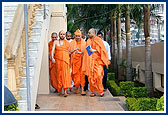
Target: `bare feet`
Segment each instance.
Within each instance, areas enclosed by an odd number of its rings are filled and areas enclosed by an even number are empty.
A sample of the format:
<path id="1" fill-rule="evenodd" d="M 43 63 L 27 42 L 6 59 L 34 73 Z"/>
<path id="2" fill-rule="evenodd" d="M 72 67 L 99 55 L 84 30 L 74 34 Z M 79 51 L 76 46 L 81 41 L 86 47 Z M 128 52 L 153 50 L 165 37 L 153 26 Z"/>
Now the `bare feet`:
<path id="1" fill-rule="evenodd" d="M 81 90 L 77 89 L 73 92 L 76 94 L 80 93 L 80 91 Z"/>
<path id="2" fill-rule="evenodd" d="M 82 96 L 85 96 L 86 94 L 86 92 L 82 90 L 81 93 Z"/>
<path id="3" fill-rule="evenodd" d="M 64 93 L 64 97 L 67 97 L 69 95 L 66 93 Z"/>

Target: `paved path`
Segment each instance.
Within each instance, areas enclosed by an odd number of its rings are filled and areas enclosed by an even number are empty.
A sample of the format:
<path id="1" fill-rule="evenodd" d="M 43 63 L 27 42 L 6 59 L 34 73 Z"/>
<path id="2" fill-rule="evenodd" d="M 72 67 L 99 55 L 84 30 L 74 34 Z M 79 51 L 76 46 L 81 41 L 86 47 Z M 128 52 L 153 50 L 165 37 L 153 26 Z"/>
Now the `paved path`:
<path id="1" fill-rule="evenodd" d="M 41 108 L 35 111 L 124 111 L 124 109 L 120 106 L 119 101 L 120 103 L 120 98 L 116 97 L 113 97 L 109 91 L 107 90 L 105 93 L 104 97 L 94 96 L 96 97 L 90 97 L 90 91 L 89 93 L 88 91 L 86 96 L 82 96 L 79 94 L 75 94 L 71 93 L 68 97 L 58 96 L 58 94 L 56 93 L 51 93 L 47 95 L 42 94 L 38 95 L 37 99 L 37 103 L 40 107 Z"/>

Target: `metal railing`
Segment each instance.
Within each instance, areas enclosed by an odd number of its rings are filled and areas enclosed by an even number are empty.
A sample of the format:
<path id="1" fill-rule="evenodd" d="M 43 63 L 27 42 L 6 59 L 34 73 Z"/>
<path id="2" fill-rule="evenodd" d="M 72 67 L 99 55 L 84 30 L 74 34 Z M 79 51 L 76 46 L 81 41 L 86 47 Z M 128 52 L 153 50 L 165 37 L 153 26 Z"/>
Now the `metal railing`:
<path id="1" fill-rule="evenodd" d="M 27 110 L 30 111 L 31 111 L 31 97 L 30 94 L 31 96 L 30 87 L 30 78 L 29 63 L 29 48 L 27 47 L 29 47 L 28 32 L 28 15 L 27 8 L 27 4 L 24 4 L 24 17 L 25 31 L 25 42 L 26 56 L 26 76 L 27 90 Z"/>

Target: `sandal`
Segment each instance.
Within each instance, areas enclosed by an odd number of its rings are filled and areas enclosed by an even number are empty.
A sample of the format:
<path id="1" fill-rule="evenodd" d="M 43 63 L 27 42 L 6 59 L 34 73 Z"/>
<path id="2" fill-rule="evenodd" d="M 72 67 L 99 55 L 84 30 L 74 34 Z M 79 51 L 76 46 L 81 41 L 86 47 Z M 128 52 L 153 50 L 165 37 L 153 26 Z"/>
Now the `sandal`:
<path id="1" fill-rule="evenodd" d="M 91 93 L 90 97 L 93 97 L 97 95 L 95 93 Z"/>
<path id="2" fill-rule="evenodd" d="M 104 95 L 103 91 L 101 94 L 100 92 L 100 97 L 103 97 Z"/>

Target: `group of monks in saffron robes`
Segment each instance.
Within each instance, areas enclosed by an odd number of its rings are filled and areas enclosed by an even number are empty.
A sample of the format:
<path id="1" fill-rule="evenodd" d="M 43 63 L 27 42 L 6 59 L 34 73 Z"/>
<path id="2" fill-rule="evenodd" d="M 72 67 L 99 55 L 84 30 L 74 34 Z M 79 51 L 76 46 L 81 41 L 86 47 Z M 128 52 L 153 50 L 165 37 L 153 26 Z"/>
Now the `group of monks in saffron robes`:
<path id="1" fill-rule="evenodd" d="M 108 65 L 109 61 L 107 52 L 102 40 L 97 36 L 96 35 L 95 29 L 91 28 L 88 32 L 89 39 L 85 42 L 82 38 L 82 34 L 80 30 L 78 28 L 74 34 L 74 38 L 70 43 L 69 41 L 65 39 L 66 35 L 65 31 L 60 31 L 59 34 L 59 38 L 57 37 L 57 33 L 52 33 L 51 38 L 53 39 L 48 43 L 49 49 L 49 62 L 50 82 L 51 86 L 56 89 L 60 94 L 61 95 L 62 88 L 64 88 L 64 97 L 68 96 L 67 88 L 71 89 L 71 79 L 73 80 L 75 88 L 75 93 L 79 93 L 81 87 L 81 95 L 86 95 L 86 92 L 84 91 L 85 81 L 85 75 L 87 75 L 89 83 L 89 88 L 91 92 L 91 97 L 97 96 L 95 94 L 95 90 L 101 95 L 99 96 L 104 96 L 103 92 L 104 88 L 102 82 L 103 76 L 104 74 L 103 67 L 105 64 L 108 69 Z M 87 50 L 88 46 L 90 46 L 90 47 L 89 51 Z M 72 68 L 72 71 L 70 71 L 70 68 Z M 88 53 L 91 52 L 91 54 Z"/>

